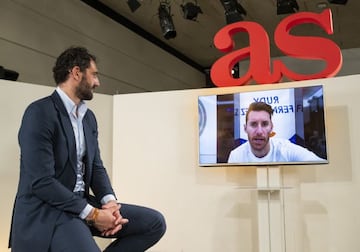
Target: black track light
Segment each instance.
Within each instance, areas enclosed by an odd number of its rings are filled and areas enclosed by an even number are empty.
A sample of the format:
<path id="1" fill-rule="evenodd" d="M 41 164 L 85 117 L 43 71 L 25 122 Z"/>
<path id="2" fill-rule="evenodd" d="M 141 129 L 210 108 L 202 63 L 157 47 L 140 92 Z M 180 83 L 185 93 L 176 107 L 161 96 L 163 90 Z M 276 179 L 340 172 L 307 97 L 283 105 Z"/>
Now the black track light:
<path id="1" fill-rule="evenodd" d="M 347 2 L 347 0 L 328 0 L 329 3 L 334 4 L 345 5 Z"/>
<path id="2" fill-rule="evenodd" d="M 190 20 L 196 21 L 198 14 L 201 13 L 201 14 L 203 13 L 201 9 L 197 4 L 197 1 L 193 2 L 187 2 L 184 4 L 179 5 L 181 6 L 184 18 Z"/>
<path id="3" fill-rule="evenodd" d="M 288 14 L 294 13 L 298 11 L 299 9 L 299 8 L 298 4 L 296 0 L 277 0 L 277 15 Z"/>
<path id="4" fill-rule="evenodd" d="M 229 24 L 240 21 L 243 21 L 243 15 L 246 15 L 247 13 L 245 9 L 239 4 L 237 0 L 220 0 L 224 8 L 225 12 L 226 23 Z"/>
<path id="5" fill-rule="evenodd" d="M 171 13 L 171 9 L 170 5 L 167 1 L 163 1 L 162 3 L 161 1 L 158 10 L 158 12 L 160 24 L 164 38 L 167 39 L 175 38 L 176 36 L 176 32 L 175 27 L 172 20 Z"/>
<path id="6" fill-rule="evenodd" d="M 127 3 L 131 11 L 134 12 L 141 6 L 140 2 L 136 0 L 128 0 Z"/>
<path id="7" fill-rule="evenodd" d="M 5 67 L 0 66 L 0 79 L 10 80 L 12 81 L 16 81 L 18 78 L 19 77 L 19 73 L 15 71 L 7 69 L 3 68 Z"/>

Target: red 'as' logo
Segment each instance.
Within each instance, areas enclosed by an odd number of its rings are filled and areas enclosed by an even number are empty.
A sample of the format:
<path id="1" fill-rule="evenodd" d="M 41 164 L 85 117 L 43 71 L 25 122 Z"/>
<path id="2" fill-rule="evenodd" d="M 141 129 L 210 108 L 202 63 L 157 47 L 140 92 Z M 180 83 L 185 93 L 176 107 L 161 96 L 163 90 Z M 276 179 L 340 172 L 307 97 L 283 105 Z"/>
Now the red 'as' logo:
<path id="1" fill-rule="evenodd" d="M 292 80 L 302 80 L 332 77 L 338 73 L 342 64 L 342 57 L 340 48 L 332 41 L 326 38 L 309 36 L 295 36 L 290 34 L 291 29 L 298 25 L 309 23 L 315 24 L 322 28 L 328 34 L 333 34 L 332 18 L 331 9 L 326 9 L 320 14 L 305 12 L 296 13 L 282 20 L 277 27 L 274 34 L 274 40 L 278 48 L 286 55 L 301 59 L 322 60 L 326 62 L 326 67 L 320 72 L 312 74 L 301 74 L 294 72 L 287 68 L 281 60 L 273 60 L 272 73 L 271 67 L 269 39 L 268 35 L 262 26 L 257 23 L 244 21 L 231 24 L 224 27 L 214 36 L 214 45 L 221 51 L 228 54 L 218 59 L 213 65 L 210 72 L 213 83 L 219 87 L 244 85 L 252 79 L 257 83 L 262 84 L 279 82 L 283 75 Z M 238 32 L 247 32 L 249 37 L 249 46 L 244 48 L 232 51 L 234 47 L 234 42 L 231 37 Z M 248 71 L 239 78 L 233 78 L 231 71 L 236 63 L 248 57 L 250 61 Z"/>

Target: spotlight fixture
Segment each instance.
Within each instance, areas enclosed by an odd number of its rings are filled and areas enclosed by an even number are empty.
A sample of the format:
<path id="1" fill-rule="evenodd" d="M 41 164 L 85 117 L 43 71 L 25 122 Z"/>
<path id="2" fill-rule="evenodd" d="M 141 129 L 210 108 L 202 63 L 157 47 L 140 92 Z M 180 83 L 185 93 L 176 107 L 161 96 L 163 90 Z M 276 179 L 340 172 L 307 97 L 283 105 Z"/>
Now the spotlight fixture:
<path id="1" fill-rule="evenodd" d="M 164 38 L 167 39 L 175 38 L 176 36 L 176 32 L 175 27 L 172 20 L 171 14 L 171 9 L 170 5 L 168 1 L 161 1 L 158 10 L 158 12 L 160 24 Z"/>
<path id="2" fill-rule="evenodd" d="M 288 14 L 294 13 L 298 11 L 299 9 L 299 7 L 296 1 L 297 0 L 277 0 L 277 15 Z"/>
<path id="3" fill-rule="evenodd" d="M 239 78 L 240 76 L 240 65 L 238 61 L 233 67 L 231 73 L 234 79 L 235 78 Z"/>
<path id="4" fill-rule="evenodd" d="M 196 21 L 198 14 L 201 13 L 201 14 L 203 13 L 201 9 L 197 4 L 197 1 L 195 0 L 195 2 L 188 2 L 179 6 L 181 6 L 184 18 L 189 20 Z"/>
<path id="5" fill-rule="evenodd" d="M 329 3 L 334 4 L 345 5 L 347 2 L 347 0 L 328 0 Z"/>
<path id="6" fill-rule="evenodd" d="M 127 3 L 131 11 L 134 12 L 141 6 L 140 2 L 136 0 L 128 0 Z"/>
<path id="7" fill-rule="evenodd" d="M 229 24 L 240 21 L 243 21 L 243 15 L 246 15 L 247 13 L 245 9 L 239 4 L 237 0 L 220 0 L 225 10 L 225 13 L 226 23 Z"/>
<path id="8" fill-rule="evenodd" d="M 16 81 L 18 79 L 19 73 L 15 71 L 6 69 L 4 67 L 0 66 L 0 79 L 10 80 L 12 81 Z"/>

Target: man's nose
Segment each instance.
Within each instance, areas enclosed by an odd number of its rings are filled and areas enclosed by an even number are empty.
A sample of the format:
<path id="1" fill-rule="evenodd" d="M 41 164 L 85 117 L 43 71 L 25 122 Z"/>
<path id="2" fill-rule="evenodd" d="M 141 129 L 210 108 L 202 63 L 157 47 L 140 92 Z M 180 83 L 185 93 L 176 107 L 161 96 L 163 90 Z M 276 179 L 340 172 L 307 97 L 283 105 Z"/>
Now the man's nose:
<path id="1" fill-rule="evenodd" d="M 264 128 L 260 125 L 258 125 L 255 130 L 256 133 L 258 134 L 262 134 L 264 132 Z"/>
<path id="2" fill-rule="evenodd" d="M 96 79 L 94 82 L 94 86 L 96 87 L 100 86 L 100 82 L 99 79 Z"/>

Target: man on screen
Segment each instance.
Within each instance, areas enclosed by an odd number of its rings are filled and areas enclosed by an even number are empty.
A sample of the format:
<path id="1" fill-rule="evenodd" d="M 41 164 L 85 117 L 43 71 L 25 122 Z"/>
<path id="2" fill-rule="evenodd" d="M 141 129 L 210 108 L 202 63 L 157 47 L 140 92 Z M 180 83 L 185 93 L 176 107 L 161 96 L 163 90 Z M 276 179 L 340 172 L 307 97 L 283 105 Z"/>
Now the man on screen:
<path id="1" fill-rule="evenodd" d="M 244 129 L 248 136 L 248 141 L 231 151 L 228 159 L 228 163 L 246 163 L 251 162 L 255 163 L 264 162 L 292 162 L 315 161 L 325 161 L 307 149 L 292 143 L 288 139 L 272 138 L 275 133 L 273 131 L 273 124 L 272 120 L 273 110 L 271 106 L 263 102 L 256 102 L 251 103 L 246 114 L 246 121 L 244 127 Z"/>

